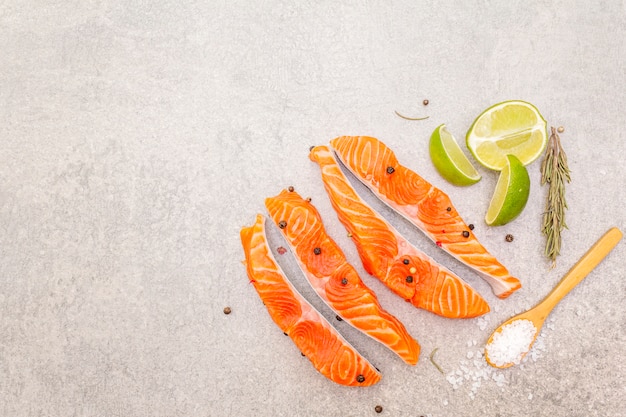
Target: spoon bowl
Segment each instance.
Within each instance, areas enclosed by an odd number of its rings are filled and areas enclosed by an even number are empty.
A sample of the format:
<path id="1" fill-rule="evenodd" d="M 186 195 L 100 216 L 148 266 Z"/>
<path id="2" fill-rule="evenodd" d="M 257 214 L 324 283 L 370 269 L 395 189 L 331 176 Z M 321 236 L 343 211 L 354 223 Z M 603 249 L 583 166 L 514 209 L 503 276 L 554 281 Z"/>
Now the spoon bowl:
<path id="1" fill-rule="evenodd" d="M 535 313 L 534 308 L 510 318 L 501 324 L 491 335 L 487 341 L 485 349 L 485 359 L 493 367 L 504 369 L 520 363 L 530 350 L 540 332 L 546 317 L 541 317 Z M 494 337 L 497 344 L 499 337 L 507 338 L 507 330 L 519 323 L 526 324 L 522 322 L 528 322 L 532 323 L 534 330 L 532 336 L 517 341 L 522 345 L 517 345 L 515 351 L 509 352 L 515 359 L 500 359 L 490 357 L 490 347 L 494 348 Z"/>
<path id="2" fill-rule="evenodd" d="M 488 339 L 485 348 L 485 359 L 492 366 L 498 368 L 507 368 L 520 363 L 534 343 L 546 319 L 555 306 L 603 260 L 622 238 L 622 232 L 614 226 L 606 232 L 582 257 L 543 300 L 531 309 L 515 316 L 502 323 L 491 335 Z M 503 358 L 498 358 L 499 343 L 506 343 L 507 337 L 518 343 L 505 353 Z M 534 328 L 534 334 L 527 324 L 531 322 Z M 490 349 L 494 354 L 490 356 Z"/>

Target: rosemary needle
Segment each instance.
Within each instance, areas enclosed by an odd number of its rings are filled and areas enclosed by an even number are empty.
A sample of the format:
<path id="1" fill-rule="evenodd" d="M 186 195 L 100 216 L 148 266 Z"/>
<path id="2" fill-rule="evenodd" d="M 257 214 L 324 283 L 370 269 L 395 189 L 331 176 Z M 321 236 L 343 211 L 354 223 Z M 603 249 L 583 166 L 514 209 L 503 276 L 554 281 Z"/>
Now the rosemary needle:
<path id="1" fill-rule="evenodd" d="M 428 119 L 430 117 L 428 116 L 427 116 L 419 118 L 413 118 L 405 116 L 401 114 L 396 111 L 394 111 L 396 115 L 404 119 L 413 121 L 424 120 Z"/>
<path id="2" fill-rule="evenodd" d="M 434 356 L 436 352 L 437 352 L 439 348 L 435 348 L 431 353 L 429 358 L 432 364 L 438 369 L 440 373 L 444 374 L 444 372 L 440 365 L 436 362 L 435 363 Z"/>

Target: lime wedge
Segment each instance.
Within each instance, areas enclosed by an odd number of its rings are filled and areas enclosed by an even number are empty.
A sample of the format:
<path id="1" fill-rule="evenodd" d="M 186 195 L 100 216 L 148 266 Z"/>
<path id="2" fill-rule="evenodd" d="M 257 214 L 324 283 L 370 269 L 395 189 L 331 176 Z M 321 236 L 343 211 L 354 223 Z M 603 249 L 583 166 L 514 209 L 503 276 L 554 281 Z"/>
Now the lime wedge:
<path id="1" fill-rule="evenodd" d="M 480 175 L 462 151 L 452 134 L 448 130 L 444 123 L 435 129 L 432 134 L 430 139 L 429 148 L 431 159 L 435 167 L 442 177 L 454 185 L 465 186 L 473 184 L 477 182 L 481 179 Z"/>
<path id="2" fill-rule="evenodd" d="M 529 103 L 522 101 L 505 101 L 490 107 L 478 116 L 468 131 L 466 137 L 466 143 L 468 148 L 479 163 L 488 168 L 495 170 L 501 170 L 506 164 L 506 155 L 513 154 L 521 161 L 523 165 L 527 165 L 537 159 L 542 153 L 547 143 L 547 135 L 546 122 L 536 107 Z"/>
<path id="3" fill-rule="evenodd" d="M 486 223 L 491 226 L 500 226 L 508 223 L 521 214 L 528 200 L 530 189 L 530 179 L 527 170 L 518 158 L 512 154 L 505 157 L 506 163 L 499 176 L 485 219 Z"/>

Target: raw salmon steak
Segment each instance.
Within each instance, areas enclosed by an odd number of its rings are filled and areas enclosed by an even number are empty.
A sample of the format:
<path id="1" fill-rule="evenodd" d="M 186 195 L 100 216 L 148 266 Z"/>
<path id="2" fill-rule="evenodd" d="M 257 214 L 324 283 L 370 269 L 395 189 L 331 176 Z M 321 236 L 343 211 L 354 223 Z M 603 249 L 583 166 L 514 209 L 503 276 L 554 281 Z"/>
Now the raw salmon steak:
<path id="1" fill-rule="evenodd" d="M 259 214 L 253 226 L 241 228 L 240 235 L 246 259 L 244 263 L 250 280 L 266 307 L 272 319 L 284 333 L 290 337 L 298 348 L 312 363 L 319 372 L 336 383 L 349 386 L 371 386 L 381 379 L 380 373 L 345 340 L 332 326 L 290 283 L 277 263 L 268 246 L 265 230 L 265 218 Z"/>
<path id="2" fill-rule="evenodd" d="M 519 280 L 511 275 L 505 267 L 479 243 L 476 237 L 462 219 L 446 194 L 409 169 L 401 165 L 392 151 L 384 144 L 375 138 L 364 136 L 343 136 L 332 140 L 331 145 L 343 164 L 380 199 L 419 228 L 442 249 L 481 274 L 489 284 L 496 295 L 501 298 L 505 298 L 521 287 Z"/>
<path id="3" fill-rule="evenodd" d="M 355 269 L 347 261 L 345 256 L 337 244 L 327 235 L 319 213 L 311 203 L 303 199 L 297 192 L 284 190 L 279 194 L 264 201 L 270 216 L 283 233 L 308 281 L 320 297 L 345 321 L 386 346 L 398 355 L 407 363 L 413 365 L 417 363 L 420 350 L 418 343 L 411 337 L 401 322 L 381 307 L 376 296 L 362 281 Z"/>
<path id="4" fill-rule="evenodd" d="M 352 237 L 366 271 L 377 278 L 398 295 L 418 307 L 448 318 L 470 318 L 490 312 L 486 301 L 466 283 L 413 246 L 379 214 L 363 201 L 355 191 L 342 171 L 332 152 L 325 146 L 318 146 L 311 150 L 310 159 L 319 164 L 324 186 L 339 219 Z"/>

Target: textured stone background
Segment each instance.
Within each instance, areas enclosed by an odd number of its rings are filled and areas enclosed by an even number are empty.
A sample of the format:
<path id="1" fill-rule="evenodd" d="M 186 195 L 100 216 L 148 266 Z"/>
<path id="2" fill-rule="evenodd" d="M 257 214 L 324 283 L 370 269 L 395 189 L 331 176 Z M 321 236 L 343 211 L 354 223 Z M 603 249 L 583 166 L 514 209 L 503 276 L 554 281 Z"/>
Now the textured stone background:
<path id="1" fill-rule="evenodd" d="M 541 357 L 500 374 L 501 384 L 486 380 L 471 399 L 469 382 L 455 391 L 427 357 L 438 346 L 437 360 L 447 372 L 455 372 L 473 340 L 479 348 L 496 324 L 541 299 L 605 230 L 614 225 L 626 230 L 624 178 L 626 83 L 626 3 L 622 2 L 547 1 L 405 2 L 364 1 L 300 3 L 284 1 L 0 1 L 0 416 L 371 416 L 376 403 L 385 407 L 383 415 L 624 416 L 626 327 L 625 244 L 621 244 L 554 312 Z M 443 253 L 386 209 L 382 212 L 418 246 L 465 278 L 490 301 L 493 311 L 483 319 L 451 322 L 411 308 L 363 272 L 363 280 L 377 292 L 383 306 L 399 317 L 423 346 L 420 364 L 409 368 L 387 350 L 338 322 L 339 330 L 383 371 L 379 385 L 362 390 L 339 387 L 319 375 L 272 323 L 244 273 L 238 230 L 263 209 L 263 199 L 289 185 L 313 199 L 332 234 L 361 272 L 359 262 L 325 196 L 316 165 L 307 160 L 308 148 L 342 134 L 366 134 L 379 137 L 395 150 L 401 161 L 450 194 L 466 221 L 476 223 L 478 238 L 522 280 L 525 288 L 507 300 L 497 300 L 481 278 Z M 529 203 L 521 218 L 503 228 L 488 228 L 482 221 L 497 175 L 482 169 L 483 181 L 469 188 L 450 187 L 435 172 L 426 153 L 430 132 L 444 121 L 461 142 L 472 120 L 490 104 L 515 97 L 535 103 L 551 124 L 567 128 L 562 137 L 573 173 L 562 256 L 553 271 L 542 256 L 543 238 L 539 231 L 546 190 L 539 186 L 539 162 L 529 166 L 533 186 Z M 279 258 L 295 283 L 327 317 L 335 317 L 313 295 L 288 254 Z M 426 122 L 409 122 L 395 116 L 392 111 L 431 116 Z M 280 236 L 271 228 L 272 247 L 282 244 Z M 516 235 L 513 243 L 503 242 L 507 232 Z M 228 317 L 221 312 L 226 304 L 234 310 Z"/>

